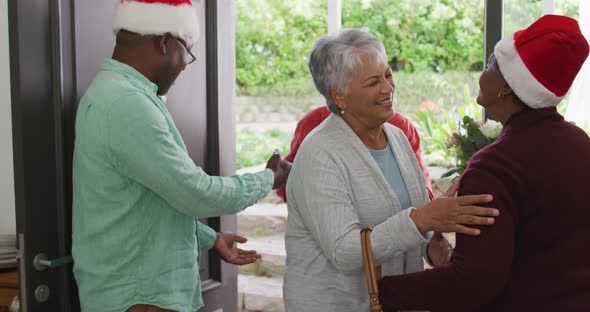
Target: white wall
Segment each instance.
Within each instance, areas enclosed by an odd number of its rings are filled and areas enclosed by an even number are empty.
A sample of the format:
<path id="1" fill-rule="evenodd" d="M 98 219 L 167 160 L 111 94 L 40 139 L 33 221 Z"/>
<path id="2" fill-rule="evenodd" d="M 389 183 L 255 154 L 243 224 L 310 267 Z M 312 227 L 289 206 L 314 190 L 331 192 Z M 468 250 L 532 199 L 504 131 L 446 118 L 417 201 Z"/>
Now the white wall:
<path id="1" fill-rule="evenodd" d="M 0 0 L 0 234 L 12 234 L 16 233 L 16 227 L 14 197 L 13 162 L 12 130 L 11 115 L 10 80 L 10 75 L 8 39 L 8 21 L 7 0 Z"/>

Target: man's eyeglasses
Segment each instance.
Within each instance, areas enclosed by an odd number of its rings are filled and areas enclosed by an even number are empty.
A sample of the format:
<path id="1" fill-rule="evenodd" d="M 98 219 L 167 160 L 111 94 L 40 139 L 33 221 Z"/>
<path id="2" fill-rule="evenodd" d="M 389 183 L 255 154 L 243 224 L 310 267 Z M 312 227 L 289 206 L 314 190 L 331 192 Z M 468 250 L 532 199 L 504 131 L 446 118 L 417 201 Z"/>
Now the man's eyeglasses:
<path id="1" fill-rule="evenodd" d="M 184 60 L 187 65 L 190 64 L 192 64 L 196 59 L 196 58 L 188 48 L 185 44 L 184 42 L 177 38 L 173 38 L 175 39 L 181 44 L 186 51 L 187 53 L 184 54 Z"/>

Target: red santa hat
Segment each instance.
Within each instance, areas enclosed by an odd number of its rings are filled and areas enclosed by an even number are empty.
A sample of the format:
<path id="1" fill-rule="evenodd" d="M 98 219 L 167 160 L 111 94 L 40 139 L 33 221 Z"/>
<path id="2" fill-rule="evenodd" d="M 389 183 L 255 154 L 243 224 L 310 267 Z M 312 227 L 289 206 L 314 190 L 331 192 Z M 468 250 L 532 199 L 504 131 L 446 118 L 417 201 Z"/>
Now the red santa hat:
<path id="1" fill-rule="evenodd" d="M 119 0 L 116 10 L 113 29 L 115 33 L 121 30 L 125 30 L 143 35 L 162 35 L 168 33 L 183 40 L 190 45 L 198 39 L 198 25 L 196 13 L 190 0 Z"/>
<path id="2" fill-rule="evenodd" d="M 504 38 L 496 44 L 494 51 L 500 70 L 507 82 L 518 97 L 526 104 L 535 109 L 555 106 L 563 99 L 573 82 L 589 53 L 589 47 L 588 43 L 582 34 L 577 21 L 569 17 L 554 15 L 545 15 L 539 19 L 527 28 L 516 32 L 511 36 Z"/>

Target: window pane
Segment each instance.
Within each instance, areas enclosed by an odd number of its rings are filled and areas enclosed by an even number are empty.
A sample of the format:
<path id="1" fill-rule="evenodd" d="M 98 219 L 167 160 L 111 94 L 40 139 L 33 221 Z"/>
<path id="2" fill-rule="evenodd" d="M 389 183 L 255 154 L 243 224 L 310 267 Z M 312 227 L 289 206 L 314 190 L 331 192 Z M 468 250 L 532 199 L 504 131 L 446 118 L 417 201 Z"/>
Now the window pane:
<path id="1" fill-rule="evenodd" d="M 568 16 L 576 19 L 579 20 L 580 14 L 580 3 L 583 1 L 588 1 L 586 0 L 558 0 L 556 1 L 555 2 L 555 14 Z"/>
<path id="2" fill-rule="evenodd" d="M 417 1 L 358 0 L 342 2 L 342 19 L 344 28 L 357 27 L 366 29 L 382 41 L 387 51 L 390 65 L 393 69 L 395 82 L 394 105 L 397 112 L 409 118 L 417 128 L 421 138 L 421 146 L 426 165 L 449 167 L 454 165 L 456 159 L 445 146 L 445 142 L 453 131 L 458 129 L 458 124 L 464 115 L 469 115 L 476 119 L 481 118 L 482 109 L 474 102 L 478 91 L 478 78 L 483 66 L 483 55 L 484 1 Z"/>
<path id="3" fill-rule="evenodd" d="M 587 93 L 590 88 L 590 66 L 588 60 L 578 75 L 566 97 L 562 100 L 558 106 L 558 110 L 566 119 L 574 122 L 579 126 L 590 132 L 590 110 L 583 103 L 590 95 Z M 533 0 L 505 0 L 504 15 L 504 34 L 508 35 L 518 30 L 526 28 L 543 14 L 543 1 Z M 587 21 L 590 17 L 590 12 L 588 16 L 582 17 L 582 5 L 588 6 L 587 0 L 555 0 L 555 14 L 568 16 L 576 19 L 580 22 L 580 26 L 587 39 L 590 32 L 590 23 Z"/>
<path id="4" fill-rule="evenodd" d="M 503 35 L 509 35 L 517 31 L 525 28 L 531 24 L 537 19 L 541 17 L 543 13 L 543 1 L 535 0 L 504 0 L 504 28 Z"/>
<path id="5" fill-rule="evenodd" d="M 568 94 L 559 106 L 559 111 L 563 113 L 566 119 L 575 123 L 590 134 L 590 109 L 587 104 L 587 100 L 590 95 L 590 61 L 586 60 L 584 65 L 578 74 Z M 561 14 L 575 18 L 579 21 L 580 27 L 587 40 L 590 40 L 590 3 L 586 0 L 561 0 L 556 2 L 556 13 Z"/>

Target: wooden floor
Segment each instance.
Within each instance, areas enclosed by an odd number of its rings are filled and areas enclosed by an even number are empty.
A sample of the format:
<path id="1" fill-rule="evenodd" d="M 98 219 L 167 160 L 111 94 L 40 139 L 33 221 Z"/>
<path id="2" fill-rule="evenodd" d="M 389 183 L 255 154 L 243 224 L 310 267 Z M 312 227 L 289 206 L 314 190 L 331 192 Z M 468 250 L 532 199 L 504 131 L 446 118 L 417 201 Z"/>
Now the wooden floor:
<path id="1" fill-rule="evenodd" d="M 18 289 L 18 276 L 15 268 L 10 270 L 0 270 L 0 312 L 6 312 L 10 311 L 10 306 L 13 300 L 17 295 Z"/>

